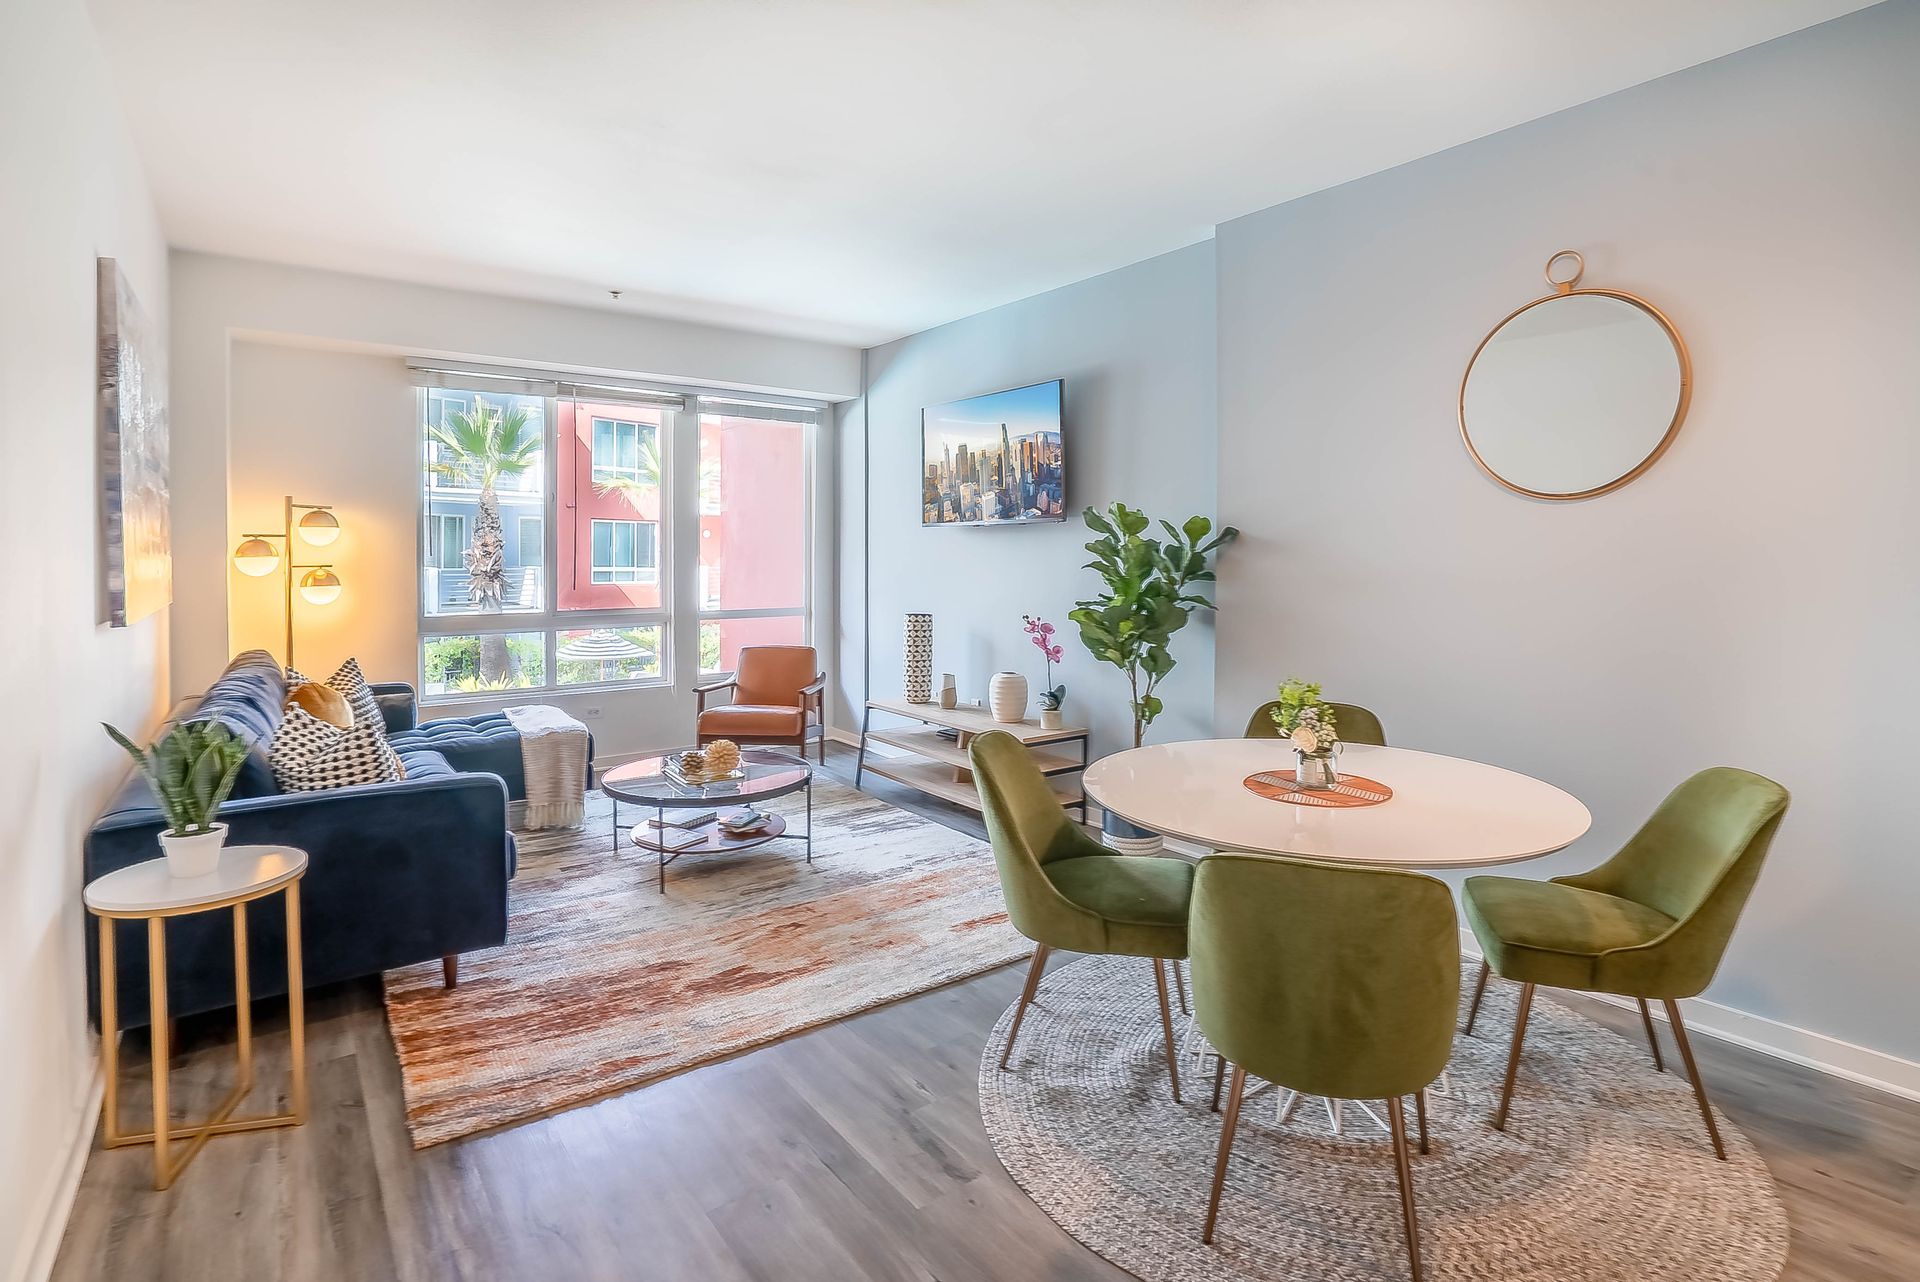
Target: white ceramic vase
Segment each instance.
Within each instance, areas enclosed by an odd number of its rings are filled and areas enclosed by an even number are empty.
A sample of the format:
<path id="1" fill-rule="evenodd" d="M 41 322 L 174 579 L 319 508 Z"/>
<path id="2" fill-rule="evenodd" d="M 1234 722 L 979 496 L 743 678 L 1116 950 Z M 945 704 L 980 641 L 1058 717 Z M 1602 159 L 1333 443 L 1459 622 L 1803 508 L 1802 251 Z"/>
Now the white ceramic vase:
<path id="1" fill-rule="evenodd" d="M 217 823 L 209 826 L 206 832 L 191 834 L 161 833 L 159 837 L 167 862 L 170 875 L 182 879 L 201 877 L 213 873 L 217 868 L 224 843 L 228 834 L 228 825 Z"/>
<path id="2" fill-rule="evenodd" d="M 1028 694 L 1028 683 L 1023 675 L 1011 672 L 999 672 L 991 678 L 989 686 L 989 706 L 992 718 L 997 722 L 1008 723 L 1018 723 L 1024 720 Z"/>

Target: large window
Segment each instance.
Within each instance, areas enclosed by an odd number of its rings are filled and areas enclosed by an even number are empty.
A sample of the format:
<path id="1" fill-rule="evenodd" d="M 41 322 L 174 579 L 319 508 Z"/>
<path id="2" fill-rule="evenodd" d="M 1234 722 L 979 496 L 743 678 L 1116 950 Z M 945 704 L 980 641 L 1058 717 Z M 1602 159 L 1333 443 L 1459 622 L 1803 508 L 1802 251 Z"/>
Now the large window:
<path id="1" fill-rule="evenodd" d="M 699 417 L 699 559 L 697 601 L 702 620 L 700 668 L 704 672 L 732 671 L 742 645 L 805 643 L 807 628 L 809 540 L 808 431 L 819 419 L 815 410 L 703 397 Z"/>
<path id="2" fill-rule="evenodd" d="M 421 384 L 422 462 L 421 619 L 423 692 L 439 698 L 509 689 L 657 684 L 734 667 L 742 644 L 806 642 L 809 636 L 810 433 L 820 420 L 818 408 L 631 386 L 577 386 L 530 377 L 430 370 L 421 362 L 415 379 Z M 675 674 L 675 617 L 688 621 L 680 643 L 698 648 Z"/>

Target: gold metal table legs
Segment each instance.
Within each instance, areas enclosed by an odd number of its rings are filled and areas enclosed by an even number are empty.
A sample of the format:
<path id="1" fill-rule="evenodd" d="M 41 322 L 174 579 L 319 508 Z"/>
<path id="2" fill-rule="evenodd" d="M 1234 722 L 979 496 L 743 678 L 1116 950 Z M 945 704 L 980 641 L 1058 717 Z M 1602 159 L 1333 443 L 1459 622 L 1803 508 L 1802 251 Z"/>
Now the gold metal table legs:
<path id="1" fill-rule="evenodd" d="M 291 1108 L 285 1113 L 234 1118 L 231 1114 L 254 1087 L 250 977 L 248 960 L 247 901 L 232 904 L 237 1038 L 237 1074 L 234 1088 L 204 1122 L 178 1125 L 170 1116 L 169 1058 L 165 916 L 147 916 L 152 1075 L 152 1130 L 125 1133 L 119 1128 L 117 975 L 115 967 L 115 928 L 118 917 L 102 916 L 99 921 L 100 993 L 104 1081 L 102 1135 L 107 1149 L 150 1143 L 154 1150 L 154 1186 L 165 1191 L 212 1136 L 304 1124 L 308 1105 L 304 1039 L 304 998 L 298 881 L 294 880 L 284 886 L 291 1055 Z"/>

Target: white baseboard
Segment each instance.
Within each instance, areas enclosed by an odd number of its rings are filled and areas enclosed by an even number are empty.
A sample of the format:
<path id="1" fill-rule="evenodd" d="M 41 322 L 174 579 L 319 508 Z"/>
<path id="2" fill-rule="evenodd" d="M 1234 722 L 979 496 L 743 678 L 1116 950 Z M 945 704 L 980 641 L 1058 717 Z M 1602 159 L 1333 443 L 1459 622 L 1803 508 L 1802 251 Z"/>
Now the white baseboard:
<path id="1" fill-rule="evenodd" d="M 828 739 L 839 744 L 857 749 L 860 743 L 860 735 L 856 732 L 830 726 L 825 729 L 825 734 Z"/>
<path id="2" fill-rule="evenodd" d="M 1891 1055 L 1701 998 L 1689 998 L 1681 1001 L 1689 1033 L 1699 1033 L 1781 1060 L 1920 1103 L 1920 1064 Z M 1465 928 L 1461 932 L 1463 956 L 1475 961 L 1481 960 L 1477 939 Z M 1582 994 L 1625 1009 L 1637 1009 L 1632 999 L 1602 994 Z M 1656 1003 L 1652 1005 L 1655 1019 L 1667 1023 L 1665 1011 Z"/>
<path id="3" fill-rule="evenodd" d="M 97 1059 L 93 1063 L 85 1106 L 77 1121 L 56 1178 L 50 1185 L 51 1197 L 40 1218 L 40 1230 L 30 1246 L 15 1263 L 10 1282 L 45 1282 L 51 1276 L 87 1161 L 93 1147 L 93 1139 L 100 1115 L 104 1082 Z"/>

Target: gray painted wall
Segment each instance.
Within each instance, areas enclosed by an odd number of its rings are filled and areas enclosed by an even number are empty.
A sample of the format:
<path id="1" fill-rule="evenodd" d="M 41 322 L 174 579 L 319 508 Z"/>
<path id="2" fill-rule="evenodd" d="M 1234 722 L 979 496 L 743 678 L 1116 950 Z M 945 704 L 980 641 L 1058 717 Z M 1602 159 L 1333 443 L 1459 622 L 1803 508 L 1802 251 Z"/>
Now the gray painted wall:
<path id="1" fill-rule="evenodd" d="M 1064 669 L 1069 719 L 1093 725 L 1098 753 L 1131 745 L 1125 682 L 1117 670 L 1094 664 L 1065 618 L 1074 601 L 1097 586 L 1083 547 L 1090 534 L 1080 521 L 1021 528 L 922 528 L 920 516 L 921 409 L 947 400 L 1064 377 L 1068 502 L 1073 511 L 1119 499 L 1175 521 L 1214 510 L 1216 490 L 1214 295 L 1213 251 L 1210 241 L 890 343 L 869 353 L 866 450 L 860 402 L 841 407 L 839 684 L 848 702 L 835 712 L 840 724 L 857 728 L 864 681 L 863 635 L 870 621 L 873 694 L 898 695 L 902 686 L 901 632 L 905 612 L 924 609 L 935 614 L 935 670 L 955 672 L 962 699 L 983 697 L 990 674 L 1010 667 L 1039 689 L 1043 662 L 1021 630 L 1022 613 L 1041 613 L 1069 633 Z M 1209 732 L 1213 678 L 1211 619 L 1202 614 L 1176 639 L 1177 668 L 1162 688 L 1168 708 L 1150 732 L 1156 741 L 1195 737 Z"/>
<path id="2" fill-rule="evenodd" d="M 1795 804 L 1711 998 L 1745 1011 L 1920 1060 L 1920 997 L 1913 954 L 1920 857 L 1911 805 L 1920 602 L 1916 586 L 1920 317 L 1919 5 L 1883 6 L 1219 228 L 1220 507 L 1248 535 L 1222 572 L 1216 726 L 1225 734 L 1289 671 L 1324 680 L 1332 696 L 1377 708 L 1395 742 L 1498 762 L 1565 785 L 1594 810 L 1594 831 L 1569 853 L 1516 870 L 1534 877 L 1592 864 L 1619 844 L 1674 783 L 1707 764 L 1736 763 L 1783 781 Z M 1483 334 L 1511 309 L 1543 293 L 1540 265 L 1563 246 L 1586 254 L 1589 283 L 1640 292 L 1670 314 L 1692 350 L 1697 385 L 1690 416 L 1669 453 L 1642 479 L 1615 494 L 1572 505 L 1532 502 L 1498 488 L 1477 471 L 1459 442 L 1454 408 L 1464 364 Z"/>

